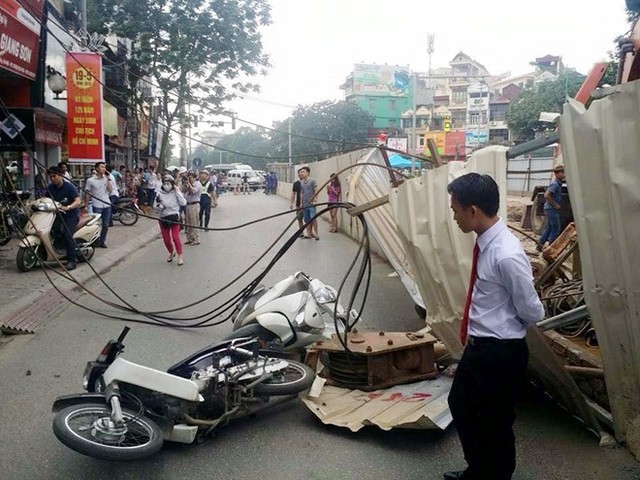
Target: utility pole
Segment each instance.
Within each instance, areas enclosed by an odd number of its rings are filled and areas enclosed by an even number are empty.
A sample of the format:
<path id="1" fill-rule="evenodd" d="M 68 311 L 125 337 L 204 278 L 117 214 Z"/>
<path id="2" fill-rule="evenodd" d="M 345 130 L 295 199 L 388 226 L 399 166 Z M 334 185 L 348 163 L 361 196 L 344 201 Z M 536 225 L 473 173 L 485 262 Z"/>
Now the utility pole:
<path id="1" fill-rule="evenodd" d="M 432 64 L 431 62 L 432 60 L 432 54 L 434 51 L 434 41 L 435 35 L 433 34 L 427 34 L 427 42 L 428 64 L 428 69 L 429 81 L 428 86 L 431 87 Z"/>
<path id="2" fill-rule="evenodd" d="M 292 149 L 291 128 L 291 117 L 289 117 L 288 122 L 288 162 L 290 168 L 292 164 Z"/>
<path id="3" fill-rule="evenodd" d="M 412 110 L 412 129 L 411 154 L 415 154 L 417 149 L 416 121 L 417 95 L 417 81 L 418 77 L 417 72 L 413 72 L 413 79 Z M 412 160 L 411 169 L 411 174 L 413 177 L 415 168 Z"/>

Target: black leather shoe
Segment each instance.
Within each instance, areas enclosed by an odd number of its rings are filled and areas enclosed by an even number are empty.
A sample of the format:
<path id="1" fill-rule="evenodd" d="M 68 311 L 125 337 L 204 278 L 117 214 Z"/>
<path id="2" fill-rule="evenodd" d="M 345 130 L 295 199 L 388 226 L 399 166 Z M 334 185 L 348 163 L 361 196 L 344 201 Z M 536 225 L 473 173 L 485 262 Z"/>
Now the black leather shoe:
<path id="1" fill-rule="evenodd" d="M 464 471 L 455 471 L 445 472 L 444 475 L 444 479 L 447 480 L 473 480 L 471 476 L 468 474 L 467 470 L 462 470 Z"/>
<path id="2" fill-rule="evenodd" d="M 77 265 L 76 262 L 68 262 L 65 267 L 67 271 L 70 271 L 76 269 Z"/>
<path id="3" fill-rule="evenodd" d="M 104 243 L 100 243 L 96 245 L 96 247 L 101 248 L 107 248 L 107 245 Z"/>

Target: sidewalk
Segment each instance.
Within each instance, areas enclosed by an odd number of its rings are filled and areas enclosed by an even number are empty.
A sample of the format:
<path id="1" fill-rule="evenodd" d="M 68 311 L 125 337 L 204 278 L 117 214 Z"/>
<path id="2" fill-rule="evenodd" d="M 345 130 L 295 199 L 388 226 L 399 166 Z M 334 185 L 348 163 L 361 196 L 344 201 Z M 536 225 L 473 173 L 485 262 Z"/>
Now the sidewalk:
<path id="1" fill-rule="evenodd" d="M 13 238 L 8 244 L 0 248 L 0 337 L 3 333 L 30 333 L 46 322 L 47 318 L 66 304 L 67 300 L 58 293 L 52 285 L 41 267 L 25 273 L 18 270 L 16 260 L 19 239 Z M 125 226 L 116 221 L 109 229 L 107 239 L 108 249 L 97 248 L 91 264 L 99 275 L 123 260 L 131 253 L 147 245 L 159 237 L 160 232 L 156 221 L 145 217 L 141 217 L 134 226 Z M 79 294 L 80 290 L 51 270 L 47 270 L 50 279 L 72 298 Z M 78 268 L 71 272 L 76 280 L 83 284 L 96 276 L 87 263 L 78 263 Z M 56 265 L 55 270 L 62 273 L 62 269 Z"/>

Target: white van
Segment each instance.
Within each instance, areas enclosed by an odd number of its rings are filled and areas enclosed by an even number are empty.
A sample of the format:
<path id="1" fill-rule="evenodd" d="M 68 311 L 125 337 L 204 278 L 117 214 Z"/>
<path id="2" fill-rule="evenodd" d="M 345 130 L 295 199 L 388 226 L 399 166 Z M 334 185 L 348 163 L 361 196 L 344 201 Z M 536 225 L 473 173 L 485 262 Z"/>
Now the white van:
<path id="1" fill-rule="evenodd" d="M 227 172 L 226 177 L 229 189 L 234 189 L 236 186 L 241 187 L 243 182 L 243 178 L 246 174 L 248 178 L 248 185 L 251 190 L 255 191 L 262 187 L 262 178 L 257 175 L 253 170 L 231 170 Z"/>

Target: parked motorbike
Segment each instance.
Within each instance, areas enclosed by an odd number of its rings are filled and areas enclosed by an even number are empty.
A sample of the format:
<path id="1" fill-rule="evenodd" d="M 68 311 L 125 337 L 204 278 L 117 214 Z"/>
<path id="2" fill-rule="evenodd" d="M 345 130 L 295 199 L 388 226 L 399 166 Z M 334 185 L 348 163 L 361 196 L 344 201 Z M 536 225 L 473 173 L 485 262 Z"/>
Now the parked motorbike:
<path id="1" fill-rule="evenodd" d="M 157 452 L 165 440 L 189 444 L 204 437 L 233 419 L 246 416 L 273 405 L 292 399 L 312 385 L 315 375 L 308 366 L 297 362 L 263 356 L 258 353 L 258 342 L 252 338 L 235 339 L 215 344 L 197 352 L 171 367 L 165 372 L 130 362 L 118 356 L 124 351 L 123 341 L 129 330 L 126 326 L 118 338 L 107 343 L 96 360 L 87 364 L 83 377 L 83 386 L 89 393 L 59 397 L 54 401 L 53 410 L 56 414 L 53 423 L 54 434 L 63 444 L 80 453 L 97 458 L 116 461 L 141 459 Z"/>
<path id="2" fill-rule="evenodd" d="M 27 202 L 33 193 L 26 191 L 18 193 L 12 192 L 9 194 L 3 194 L 0 201 L 0 246 L 6 245 L 11 239 L 14 234 L 18 234 L 22 231 L 27 220 L 27 216 L 24 211 L 20 201 Z"/>
<path id="3" fill-rule="evenodd" d="M 31 270 L 38 265 L 40 261 L 48 262 L 63 261 L 66 257 L 66 250 L 59 244 L 59 240 L 52 235 L 52 229 L 57 213 L 56 201 L 45 197 L 32 204 L 30 218 L 23 228 L 25 237 L 20 240 L 16 259 L 18 268 L 23 273 Z M 95 252 L 93 244 L 99 237 L 101 230 L 101 214 L 88 214 L 81 217 L 73 237 L 78 247 L 78 259 L 89 261 L 93 256 Z"/>
<path id="4" fill-rule="evenodd" d="M 135 200 L 130 197 L 119 197 L 114 204 L 114 211 L 112 217 L 112 221 L 120 221 L 123 225 L 130 226 L 134 225 L 139 220 L 139 212 L 140 210 Z"/>
<path id="5" fill-rule="evenodd" d="M 262 286 L 255 290 L 238 304 L 232 316 L 233 332 L 226 338 L 257 337 L 265 348 L 278 347 L 291 351 L 300 350 L 318 340 L 329 338 L 336 332 L 334 317 L 334 312 L 338 320 L 338 328 L 345 325 L 347 318 L 347 313 L 343 306 L 338 302 L 336 290 L 318 279 L 313 279 L 302 272 L 298 272 L 284 279 L 268 289 Z M 348 314 L 350 318 L 356 318 L 358 313 L 354 310 Z"/>

